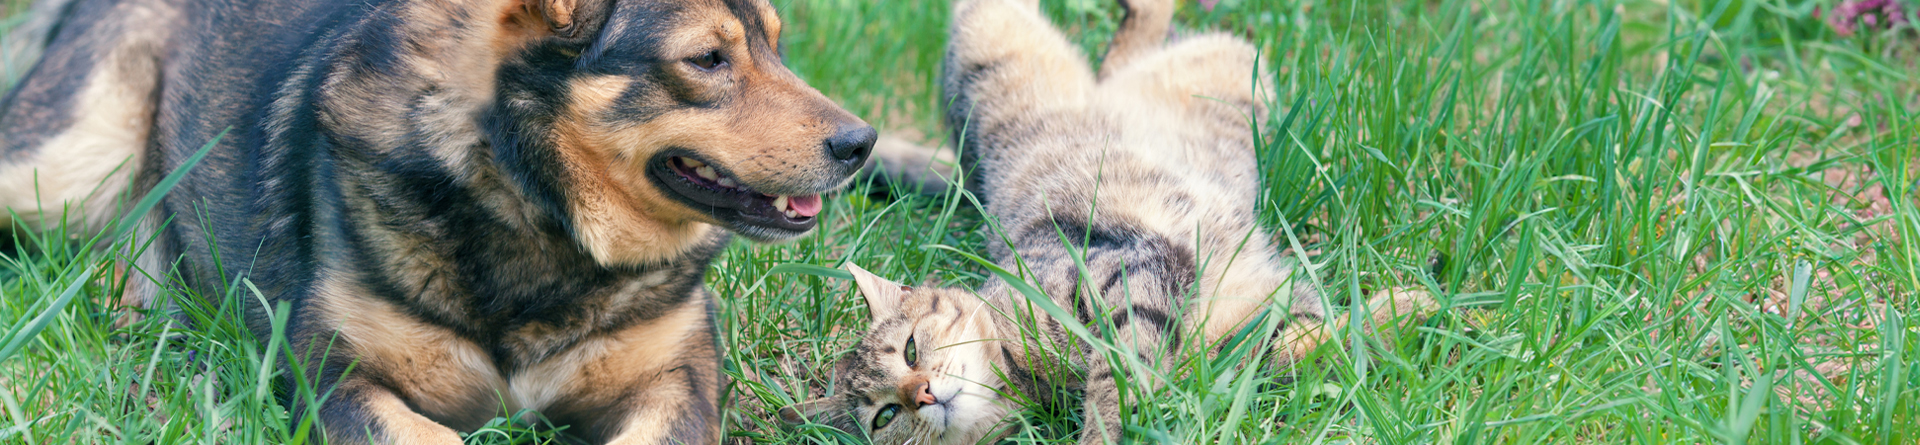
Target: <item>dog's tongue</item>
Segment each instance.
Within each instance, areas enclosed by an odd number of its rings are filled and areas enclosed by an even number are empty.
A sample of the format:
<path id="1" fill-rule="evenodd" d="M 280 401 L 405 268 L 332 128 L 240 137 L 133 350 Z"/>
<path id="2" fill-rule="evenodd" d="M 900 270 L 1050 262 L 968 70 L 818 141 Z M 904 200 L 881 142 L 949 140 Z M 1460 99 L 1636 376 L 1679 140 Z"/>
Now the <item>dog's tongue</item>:
<path id="1" fill-rule="evenodd" d="M 822 207 L 821 200 L 819 195 L 809 195 L 805 196 L 793 196 L 789 198 L 789 207 L 797 214 L 804 217 L 811 217 L 817 215 Z"/>

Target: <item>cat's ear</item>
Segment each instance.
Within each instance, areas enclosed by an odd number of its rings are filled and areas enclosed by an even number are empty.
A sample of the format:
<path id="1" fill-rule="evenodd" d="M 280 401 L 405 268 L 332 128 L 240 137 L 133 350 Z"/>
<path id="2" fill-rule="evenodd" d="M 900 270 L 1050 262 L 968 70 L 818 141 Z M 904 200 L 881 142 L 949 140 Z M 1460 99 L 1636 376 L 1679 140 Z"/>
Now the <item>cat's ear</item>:
<path id="1" fill-rule="evenodd" d="M 864 298 L 874 320 L 884 320 L 898 315 L 900 302 L 909 288 L 885 279 L 871 273 L 848 261 L 846 265 L 848 271 L 852 274 L 859 292 Z"/>
<path id="2" fill-rule="evenodd" d="M 782 422 L 789 426 L 797 426 L 811 424 L 817 424 L 833 426 L 849 433 L 858 433 L 849 428 L 853 426 L 852 419 L 844 400 L 839 396 L 835 396 L 802 402 L 780 409 L 778 414 Z"/>

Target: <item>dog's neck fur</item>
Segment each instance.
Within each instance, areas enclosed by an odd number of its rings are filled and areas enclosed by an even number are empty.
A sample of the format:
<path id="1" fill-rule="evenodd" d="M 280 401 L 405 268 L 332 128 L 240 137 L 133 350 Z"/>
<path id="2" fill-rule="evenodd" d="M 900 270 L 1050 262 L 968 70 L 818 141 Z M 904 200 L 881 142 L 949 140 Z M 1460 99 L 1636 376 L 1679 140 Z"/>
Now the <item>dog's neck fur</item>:
<path id="1" fill-rule="evenodd" d="M 319 122 L 346 133 L 326 155 L 356 174 L 322 178 L 320 187 L 334 189 L 344 203 L 335 221 L 319 221 L 320 229 L 352 244 L 332 253 L 338 264 L 354 264 L 364 278 L 358 286 L 382 298 L 403 302 L 423 318 L 493 348 L 496 364 L 505 371 L 529 366 L 599 329 L 655 316 L 685 302 L 700 286 L 705 267 L 726 245 L 731 236 L 704 223 L 642 215 L 627 219 L 641 230 L 671 235 L 624 246 L 649 252 L 638 257 L 653 260 L 611 262 L 582 244 L 583 230 L 561 193 L 571 179 L 554 154 L 553 141 L 524 136 L 552 134 L 553 118 L 567 96 L 545 77 L 567 72 L 582 43 L 562 39 L 477 57 L 470 52 L 497 52 L 498 30 L 413 20 L 393 26 L 438 27 L 469 33 L 466 39 L 445 39 L 442 46 L 404 49 L 415 53 L 392 55 L 347 54 L 340 57 L 399 57 L 418 67 L 406 73 L 343 69 L 321 75 L 325 86 L 316 101 Z M 375 106 L 390 103 L 436 103 L 432 113 Z M 300 111 L 290 106 L 274 110 L 289 115 Z M 414 72 L 440 73 L 440 77 L 417 77 Z M 356 225 L 352 221 L 380 221 L 384 224 Z M 477 66 L 439 66 L 459 61 Z M 392 101 L 392 96 L 411 97 L 407 102 Z M 376 151 L 370 147 L 411 147 Z"/>
<path id="2" fill-rule="evenodd" d="M 339 58 L 396 58 L 409 68 L 400 72 L 354 69 L 355 63 L 334 63 L 336 71 L 321 75 L 320 122 L 367 147 L 418 147 L 414 150 L 350 153 L 372 164 L 420 169 L 422 162 L 441 164 L 441 170 L 458 173 L 446 178 L 472 193 L 496 218 L 522 231 L 549 230 L 553 221 L 602 265 L 641 264 L 679 258 L 703 244 L 715 227 L 654 209 L 632 208 L 617 198 L 596 197 L 597 205 L 575 206 L 562 195 L 562 189 L 586 194 L 600 189 L 579 186 L 589 179 L 572 167 L 581 160 L 560 159 L 572 153 L 555 148 L 564 141 L 539 136 L 556 134 L 557 118 L 566 112 L 570 83 L 554 80 L 575 75 L 577 59 L 603 24 L 604 16 L 594 15 L 572 26 L 573 37 L 540 37 L 514 23 L 482 20 L 471 23 L 448 23 L 448 17 L 488 17 L 509 0 L 473 2 L 456 6 L 469 10 L 462 14 L 418 14 L 404 10 L 392 13 L 416 19 L 390 25 L 406 28 L 402 35 L 457 35 L 412 46 L 390 48 L 398 54 L 342 54 Z M 442 105 L 402 110 L 386 105 L 394 102 Z M 398 159 L 423 153 L 431 155 L 415 159 Z M 391 97 L 410 97 L 406 102 L 393 101 Z M 412 7 L 439 8 L 430 4 Z"/>

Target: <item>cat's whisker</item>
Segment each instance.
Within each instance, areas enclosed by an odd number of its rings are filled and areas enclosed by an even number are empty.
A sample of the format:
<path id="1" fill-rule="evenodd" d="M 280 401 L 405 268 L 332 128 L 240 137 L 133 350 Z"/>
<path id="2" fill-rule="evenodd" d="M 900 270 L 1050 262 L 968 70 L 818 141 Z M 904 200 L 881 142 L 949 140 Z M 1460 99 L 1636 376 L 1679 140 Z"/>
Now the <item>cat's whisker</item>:
<path id="1" fill-rule="evenodd" d="M 1265 103 L 1253 85 L 1258 49 L 1244 40 L 1221 34 L 1162 48 L 1174 0 L 1129 0 L 1128 31 L 1115 34 L 1108 64 L 1116 68 L 1129 58 L 1145 61 L 1115 77 L 1097 76 L 1057 26 L 1034 14 L 993 12 L 1016 2 L 957 0 L 953 38 L 947 50 L 946 93 L 984 112 L 954 125 L 957 142 L 983 155 L 963 162 L 994 179 L 976 191 L 1006 248 L 991 252 L 997 264 L 1020 275 L 997 275 L 976 289 L 909 288 L 848 265 L 873 318 L 859 354 L 847 362 L 869 364 L 883 375 L 850 386 L 877 399 L 920 403 L 929 392 L 940 407 L 914 405 L 911 420 L 871 428 L 877 444 L 973 443 L 996 430 L 1023 392 L 1037 400 L 1062 378 L 1084 389 L 1085 438 L 1120 438 L 1118 373 L 1133 376 L 1128 383 L 1157 388 L 1170 372 L 1160 358 L 1184 345 L 1208 345 L 1238 328 L 1189 323 L 1189 310 L 1199 320 L 1246 320 L 1263 305 L 1221 303 L 1215 295 L 1271 294 L 1288 282 L 1291 272 L 1273 263 L 1279 255 L 1271 242 L 1247 243 L 1248 239 L 1274 240 L 1272 231 L 1254 222 L 1260 189 L 1254 138 L 1240 111 L 1193 98 L 1195 92 L 1233 104 Z M 1159 82 L 1178 77 L 1186 87 L 1172 95 Z M 908 335 L 898 317 L 930 323 Z M 1323 317 L 1318 304 L 1289 314 Z M 1049 300 L 1055 307 L 1051 316 L 1031 304 Z M 1092 368 L 1068 377 L 1077 360 Z M 1199 334 L 1193 344 L 1180 341 L 1189 329 Z M 1080 319 L 1053 318 L 1067 307 Z M 1150 8 L 1167 14 L 1133 14 L 1133 8 Z M 1318 294 L 1298 293 L 1298 301 L 1317 301 Z M 1163 142 L 1206 149 L 1169 149 Z"/>

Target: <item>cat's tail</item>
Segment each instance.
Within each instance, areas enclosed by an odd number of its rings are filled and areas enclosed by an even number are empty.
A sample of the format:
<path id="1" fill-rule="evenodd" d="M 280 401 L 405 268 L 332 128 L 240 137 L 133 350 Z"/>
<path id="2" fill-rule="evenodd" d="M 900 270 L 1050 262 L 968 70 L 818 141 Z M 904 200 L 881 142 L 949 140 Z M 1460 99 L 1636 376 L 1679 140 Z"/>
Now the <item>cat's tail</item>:
<path id="1" fill-rule="evenodd" d="M 876 141 L 872 154 L 860 172 L 859 181 L 871 181 L 875 190 L 884 190 L 894 193 L 913 193 L 932 196 L 946 194 L 958 181 L 955 157 L 952 151 L 920 145 L 890 134 L 884 134 Z"/>

